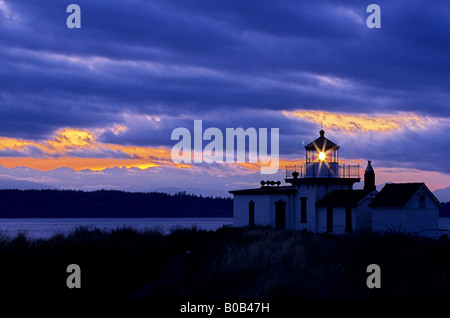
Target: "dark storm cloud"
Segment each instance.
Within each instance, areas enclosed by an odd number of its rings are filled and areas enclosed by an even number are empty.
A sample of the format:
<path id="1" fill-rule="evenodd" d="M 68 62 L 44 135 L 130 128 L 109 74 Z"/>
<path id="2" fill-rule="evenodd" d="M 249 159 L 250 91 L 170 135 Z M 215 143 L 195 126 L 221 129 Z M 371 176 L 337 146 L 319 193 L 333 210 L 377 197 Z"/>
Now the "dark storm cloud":
<path id="1" fill-rule="evenodd" d="M 82 29 L 73 31 L 66 27 L 66 8 L 70 1 L 50 0 L 43 2 L 27 0 L 3 1 L 0 8 L 0 135 L 28 139 L 47 138 L 61 127 L 84 128 L 103 128 L 123 123 L 128 129 L 119 135 L 107 130 L 100 141 L 130 145 L 171 146 L 170 133 L 175 127 L 192 127 L 194 119 L 203 119 L 205 127 L 280 127 L 281 152 L 285 154 L 303 153 L 301 141 L 309 142 L 316 137 L 317 125 L 293 120 L 275 112 L 281 110 L 312 109 L 336 112 L 365 113 L 404 111 L 448 119 L 450 70 L 449 55 L 450 6 L 444 2 L 408 1 L 377 1 L 382 9 L 382 29 L 367 29 L 365 24 L 367 3 L 359 1 L 257 1 L 230 0 L 216 1 L 175 0 L 171 1 L 96 1 L 78 0 L 82 13 Z M 398 144 L 413 145 L 414 141 L 405 136 Z M 145 120 L 146 115 L 162 118 L 159 123 Z"/>

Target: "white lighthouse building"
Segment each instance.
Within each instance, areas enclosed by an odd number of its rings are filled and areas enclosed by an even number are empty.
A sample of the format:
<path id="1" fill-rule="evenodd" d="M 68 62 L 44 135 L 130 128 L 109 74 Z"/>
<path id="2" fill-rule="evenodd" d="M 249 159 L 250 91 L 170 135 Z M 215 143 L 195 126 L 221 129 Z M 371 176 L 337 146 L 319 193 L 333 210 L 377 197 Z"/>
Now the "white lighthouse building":
<path id="1" fill-rule="evenodd" d="M 325 137 L 325 133 L 322 129 L 318 138 L 305 146 L 306 154 L 306 163 L 300 166 L 286 167 L 286 185 L 281 186 L 281 181 L 261 181 L 261 188 L 229 191 L 234 195 L 234 226 L 270 225 L 277 229 L 286 228 L 292 230 L 300 230 L 305 229 L 313 232 L 348 233 L 357 230 L 371 230 L 382 231 L 396 228 L 417 233 L 438 228 L 438 214 L 440 203 L 423 183 L 388 184 L 378 193 L 375 186 L 375 172 L 369 160 L 364 173 L 364 189 L 354 190 L 353 185 L 361 180 L 359 165 L 351 165 L 339 164 L 339 146 Z"/>

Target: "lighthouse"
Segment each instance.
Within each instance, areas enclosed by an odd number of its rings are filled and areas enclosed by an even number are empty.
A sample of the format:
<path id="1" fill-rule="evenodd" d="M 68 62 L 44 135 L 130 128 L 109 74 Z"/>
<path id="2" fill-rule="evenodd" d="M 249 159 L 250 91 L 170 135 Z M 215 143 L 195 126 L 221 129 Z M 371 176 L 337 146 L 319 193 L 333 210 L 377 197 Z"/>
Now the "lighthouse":
<path id="1" fill-rule="evenodd" d="M 361 181 L 359 170 L 360 166 L 339 163 L 341 146 L 325 137 L 325 131 L 321 129 L 318 137 L 304 147 L 306 152 L 303 164 L 286 167 L 285 186 L 279 181 L 262 180 L 260 188 L 235 190 L 229 192 L 233 195 L 234 226 L 269 225 L 276 229 L 305 230 L 318 233 L 325 232 L 339 234 L 346 234 L 361 230 L 365 231 L 369 230 L 382 231 L 393 227 L 404 228 L 411 232 L 437 228 L 440 203 L 423 183 L 389 184 L 385 185 L 378 195 L 375 185 L 375 173 L 370 160 L 365 168 L 363 189 L 353 189 L 354 184 Z"/>

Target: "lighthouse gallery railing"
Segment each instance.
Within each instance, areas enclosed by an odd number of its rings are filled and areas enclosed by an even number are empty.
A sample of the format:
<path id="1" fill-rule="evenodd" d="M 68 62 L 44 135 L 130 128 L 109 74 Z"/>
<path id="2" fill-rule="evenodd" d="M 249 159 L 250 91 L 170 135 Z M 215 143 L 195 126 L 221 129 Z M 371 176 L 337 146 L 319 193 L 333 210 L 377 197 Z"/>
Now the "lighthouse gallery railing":
<path id="1" fill-rule="evenodd" d="M 326 176 L 322 172 L 319 176 L 312 173 L 308 175 L 306 173 L 306 165 L 304 164 L 302 165 L 286 166 L 286 179 L 303 178 L 327 177 L 344 178 L 360 178 L 360 174 L 359 171 L 360 165 L 353 165 L 343 164 L 338 166 L 338 172 L 337 174 L 327 168 L 326 164 L 322 164 L 324 169 L 330 170 Z M 316 171 L 316 169 L 312 169 L 311 171 Z M 315 165 L 319 165 L 316 162 Z"/>

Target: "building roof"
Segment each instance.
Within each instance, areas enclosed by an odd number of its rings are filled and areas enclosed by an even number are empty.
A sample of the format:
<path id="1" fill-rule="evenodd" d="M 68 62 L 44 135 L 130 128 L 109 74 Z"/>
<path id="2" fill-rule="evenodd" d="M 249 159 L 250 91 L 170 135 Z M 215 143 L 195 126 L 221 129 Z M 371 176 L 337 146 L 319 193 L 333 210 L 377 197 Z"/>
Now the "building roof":
<path id="1" fill-rule="evenodd" d="M 334 190 L 318 201 L 316 202 L 315 206 L 354 206 L 372 191 L 360 190 Z"/>
<path id="2" fill-rule="evenodd" d="M 324 151 L 336 149 L 338 149 L 341 147 L 336 144 L 323 136 L 325 132 L 322 130 L 320 130 L 320 137 L 313 141 L 307 145 L 305 147 L 306 150 L 317 150 Z"/>
<path id="3" fill-rule="evenodd" d="M 421 188 L 424 188 L 436 202 L 439 206 L 441 204 L 428 189 L 424 183 L 393 183 L 391 184 L 386 184 L 383 188 L 369 205 L 369 207 L 375 208 L 382 207 L 396 207 L 400 208 L 404 207 Z"/>
<path id="4" fill-rule="evenodd" d="M 250 195 L 271 194 L 293 194 L 297 192 L 297 191 L 294 187 L 290 186 L 267 186 L 263 187 L 251 189 L 237 190 L 230 191 L 228 192 L 234 195 Z"/>

